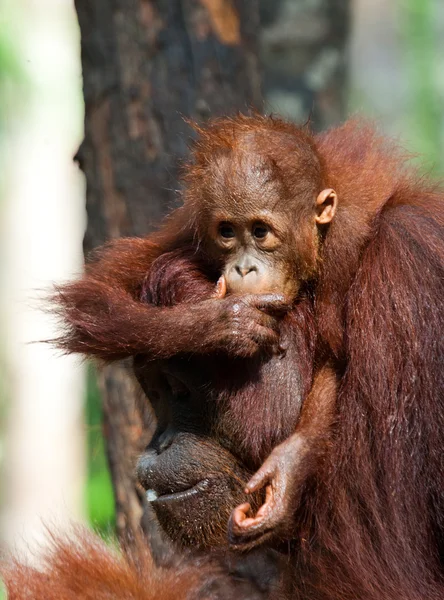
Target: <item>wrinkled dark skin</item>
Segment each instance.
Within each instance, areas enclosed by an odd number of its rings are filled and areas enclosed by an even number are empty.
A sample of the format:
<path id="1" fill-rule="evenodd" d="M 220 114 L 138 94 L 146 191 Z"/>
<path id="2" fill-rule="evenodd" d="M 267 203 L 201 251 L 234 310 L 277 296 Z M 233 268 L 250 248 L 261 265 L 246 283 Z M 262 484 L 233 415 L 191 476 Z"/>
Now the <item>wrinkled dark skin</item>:
<path id="1" fill-rule="evenodd" d="M 135 372 L 144 390 L 151 399 L 157 418 L 157 429 L 148 447 L 139 459 L 137 469 L 138 480 L 145 490 L 155 490 L 158 498 L 150 502 L 163 529 L 175 540 L 179 538 L 184 545 L 211 546 L 226 544 L 227 523 L 234 506 L 245 501 L 244 488 L 252 473 L 237 457 L 220 443 L 213 433 L 218 417 L 214 401 L 201 388 L 202 374 L 198 371 L 190 370 L 189 361 L 171 360 L 165 366 L 163 362 L 147 365 L 144 357 L 140 356 L 135 361 Z M 257 509 L 260 505 L 261 495 L 256 493 L 252 503 Z"/>

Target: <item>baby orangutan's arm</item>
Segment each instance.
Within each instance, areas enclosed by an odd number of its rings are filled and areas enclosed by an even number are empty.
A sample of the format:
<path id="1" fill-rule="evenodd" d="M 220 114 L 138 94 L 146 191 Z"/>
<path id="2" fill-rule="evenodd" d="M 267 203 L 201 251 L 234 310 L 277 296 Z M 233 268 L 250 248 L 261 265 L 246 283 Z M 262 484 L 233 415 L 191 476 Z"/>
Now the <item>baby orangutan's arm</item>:
<path id="1" fill-rule="evenodd" d="M 316 376 L 311 390 L 304 402 L 300 419 L 295 433 L 272 451 L 270 455 L 248 483 L 245 489 L 246 493 L 252 493 L 264 487 L 267 489 L 265 501 L 256 514 L 252 515 L 250 504 L 245 502 L 233 511 L 229 525 L 229 535 L 232 546 L 245 547 L 261 538 L 265 539 L 286 529 L 291 523 L 294 510 L 299 504 L 299 499 L 305 482 L 315 469 L 327 449 L 337 391 L 337 374 L 331 366 L 324 366 Z"/>
<path id="2" fill-rule="evenodd" d="M 252 356 L 259 352 L 272 349 L 278 344 L 279 317 L 289 309 L 282 295 L 274 294 L 249 294 L 225 297 L 225 291 L 220 289 L 211 297 L 200 301 L 179 303 L 173 306 L 155 306 L 141 300 L 141 291 L 144 280 L 148 276 L 157 253 L 162 252 L 148 239 L 127 239 L 116 241 L 104 248 L 93 262 L 89 264 L 83 278 L 59 287 L 54 297 L 55 311 L 59 313 L 64 327 L 63 335 L 55 343 L 64 351 L 96 356 L 110 362 L 143 353 L 149 359 L 167 359 L 179 353 L 208 354 L 214 352 L 222 352 L 231 356 Z"/>

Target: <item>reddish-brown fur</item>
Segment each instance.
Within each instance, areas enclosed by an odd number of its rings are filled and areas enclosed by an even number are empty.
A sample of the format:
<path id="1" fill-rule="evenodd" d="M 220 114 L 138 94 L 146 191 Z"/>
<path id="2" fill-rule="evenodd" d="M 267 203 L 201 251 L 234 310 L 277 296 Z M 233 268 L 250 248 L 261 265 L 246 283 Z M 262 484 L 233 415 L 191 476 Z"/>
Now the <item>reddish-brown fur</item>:
<path id="1" fill-rule="evenodd" d="M 37 568 L 16 560 L 1 566 L 1 574 L 8 591 L 8 600 L 179 600 L 189 600 L 198 598 L 202 600 L 260 600 L 266 598 L 255 586 L 229 576 L 227 568 L 217 561 L 202 557 L 189 560 L 177 558 L 168 569 L 155 565 L 148 548 L 139 548 L 137 554 L 128 552 L 120 553 L 108 547 L 100 538 L 85 530 L 79 530 L 74 537 L 54 540 L 51 546 L 40 560 L 41 564 Z"/>
<path id="2" fill-rule="evenodd" d="M 230 359 L 227 365 L 221 356 L 216 363 L 213 356 L 188 359 L 187 367 L 189 371 L 204 371 L 203 384 L 211 386 L 217 401 L 224 409 L 219 416 L 218 430 L 226 426 L 234 443 L 244 450 L 252 466 L 256 469 L 275 445 L 289 436 L 295 429 L 300 410 L 299 397 L 305 397 L 310 389 L 313 373 L 314 345 L 314 326 L 312 309 L 307 298 L 300 300 L 296 309 L 284 316 L 282 323 L 286 333 L 288 348 L 286 358 L 266 362 L 260 366 L 261 380 L 258 384 L 258 361 L 253 361 L 249 367 L 245 362 L 236 367 Z M 141 298 L 146 302 L 163 307 L 186 303 L 195 303 L 211 298 L 214 294 L 217 273 L 211 274 L 192 250 L 187 249 L 165 253 L 154 261 L 142 287 Z M 298 379 L 289 377 L 288 372 L 296 360 L 298 364 Z M 294 387 L 283 394 L 282 388 Z M 260 389 L 261 403 L 258 397 L 258 385 Z"/>
<path id="3" fill-rule="evenodd" d="M 103 249 L 82 280 L 60 289 L 59 300 L 67 331 L 61 345 L 70 352 L 80 352 L 111 360 L 142 353 L 166 361 L 176 353 L 202 351 L 206 331 L 189 318 L 201 299 L 210 296 L 220 272 L 206 257 L 203 231 L 207 194 L 224 194 L 214 187 L 213 164 L 239 146 L 260 151 L 271 160 L 272 182 L 285 202 L 309 179 L 318 193 L 325 185 L 335 189 L 340 200 L 337 215 L 324 233 L 318 268 L 287 319 L 298 324 L 295 329 L 304 339 L 295 346 L 310 363 L 301 369 L 303 388 L 310 387 L 314 364 L 311 342 L 313 326 L 318 336 L 316 359 L 333 366 L 339 386 L 321 387 L 317 406 L 328 411 L 317 427 L 328 443 L 294 515 L 291 533 L 287 533 L 294 565 L 294 598 L 322 600 L 437 600 L 444 597 L 444 454 L 441 449 L 444 432 L 444 345 L 442 332 L 444 300 L 444 196 L 436 186 L 419 177 L 393 145 L 378 136 L 371 126 L 353 121 L 317 137 L 279 120 L 262 117 L 216 121 L 203 131 L 186 178 L 188 187 L 183 208 L 176 210 L 159 233 L 145 240 L 118 240 Z M 236 442 L 241 441 L 254 469 L 281 438 L 264 419 L 266 408 L 262 393 L 246 394 L 243 386 L 230 395 L 228 415 Z M 298 225 L 295 247 L 301 260 L 298 273 L 308 273 L 315 246 L 300 241 L 310 239 L 305 227 L 303 206 L 298 208 L 293 221 Z M 144 302 L 169 307 L 174 334 L 164 337 Z M 171 284 L 174 261 L 163 271 L 150 268 L 166 254 L 177 251 L 177 289 Z M 273 407 L 275 423 L 293 422 L 300 410 L 285 405 Z M 209 382 L 218 390 L 217 367 L 214 363 Z M 187 264 L 188 274 L 182 278 L 183 264 Z"/>

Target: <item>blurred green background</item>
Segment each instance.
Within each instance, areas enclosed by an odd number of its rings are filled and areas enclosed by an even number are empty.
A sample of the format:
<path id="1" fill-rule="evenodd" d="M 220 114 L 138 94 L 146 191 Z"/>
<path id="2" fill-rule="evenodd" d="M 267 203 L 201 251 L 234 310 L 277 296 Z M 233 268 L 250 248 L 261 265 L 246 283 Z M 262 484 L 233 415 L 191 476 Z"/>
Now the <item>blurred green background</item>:
<path id="1" fill-rule="evenodd" d="M 92 525 L 103 533 L 109 534 L 114 525 L 114 501 L 112 487 L 105 452 L 102 430 L 102 416 L 99 393 L 97 387 L 95 369 L 92 367 L 88 369 L 85 414 L 85 420 L 87 431 L 87 464 L 86 503 L 88 519 Z"/>

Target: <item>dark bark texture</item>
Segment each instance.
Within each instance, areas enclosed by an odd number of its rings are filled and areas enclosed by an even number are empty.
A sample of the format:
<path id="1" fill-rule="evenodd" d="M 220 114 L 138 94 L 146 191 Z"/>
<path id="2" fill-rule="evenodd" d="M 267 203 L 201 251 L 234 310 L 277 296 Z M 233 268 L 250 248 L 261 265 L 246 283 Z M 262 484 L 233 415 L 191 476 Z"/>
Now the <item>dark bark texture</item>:
<path id="1" fill-rule="evenodd" d="M 347 45 L 351 24 L 351 0 L 260 0 L 260 17 L 261 21 L 260 44 L 263 69 L 263 93 L 267 112 L 275 112 L 296 122 L 304 122 L 310 119 L 313 127 L 318 131 L 336 124 L 345 118 L 348 82 L 347 77 L 348 49 Z"/>
<path id="2" fill-rule="evenodd" d="M 85 139 L 78 156 L 88 179 L 87 203 L 89 222 L 85 245 L 86 251 L 112 237 L 146 234 L 175 203 L 178 167 L 187 154 L 187 140 L 192 134 L 191 129 L 184 121 L 184 117 L 200 121 L 212 116 L 247 110 L 251 107 L 261 108 L 260 80 L 258 75 L 256 42 L 257 16 L 256 0 L 239 1 L 239 10 L 228 0 L 75 0 L 82 36 L 82 57 L 86 111 L 85 126 Z"/>
<path id="3" fill-rule="evenodd" d="M 80 27 L 85 107 L 85 138 L 76 157 L 86 176 L 88 224 L 84 242 L 85 253 L 112 238 L 147 234 L 178 201 L 178 175 L 181 162 L 187 158 L 188 142 L 194 133 L 184 117 L 201 122 L 211 117 L 263 108 L 258 60 L 259 12 L 258 0 L 75 0 Z M 293 94 L 303 109 L 301 113 L 286 111 L 294 120 L 306 117 L 316 100 L 320 102 L 318 128 L 337 121 L 343 113 L 344 41 L 347 29 L 347 1 L 334 0 L 317 2 L 282 0 L 271 3 L 262 0 L 263 31 L 262 36 L 266 88 L 271 106 L 280 90 Z M 136 455 L 142 450 L 152 429 L 148 410 L 142 409 L 125 366 L 105 367 L 98 378 L 104 407 L 104 430 L 116 501 L 118 536 L 128 539 L 136 536 L 144 500 L 136 488 L 133 472 Z M 326 57 L 326 68 L 316 67 L 316 56 L 321 61 L 324 44 L 332 49 L 334 59 Z M 285 21 L 289 9 L 297 26 L 294 38 Z M 287 33 L 282 44 L 282 27 Z M 306 83 L 314 80 L 322 83 L 315 85 Z"/>

